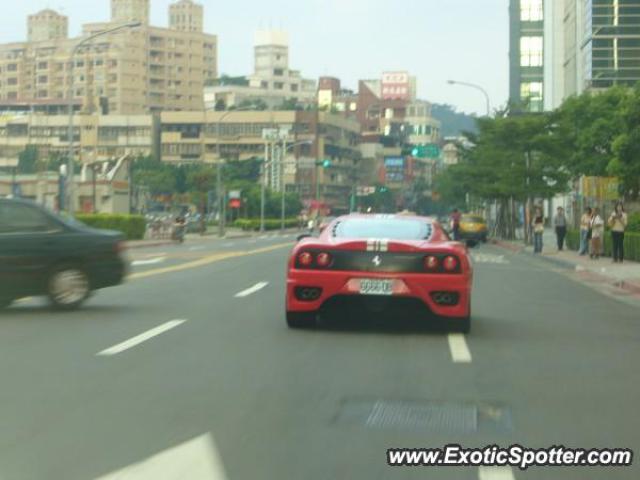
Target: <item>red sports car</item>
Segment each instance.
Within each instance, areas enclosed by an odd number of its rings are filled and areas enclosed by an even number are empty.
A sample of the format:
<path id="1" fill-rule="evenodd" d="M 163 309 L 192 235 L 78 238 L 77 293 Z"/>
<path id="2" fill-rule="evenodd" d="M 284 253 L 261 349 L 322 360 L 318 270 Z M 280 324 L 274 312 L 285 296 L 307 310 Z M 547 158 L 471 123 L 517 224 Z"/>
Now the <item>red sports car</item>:
<path id="1" fill-rule="evenodd" d="M 385 298 L 391 302 L 406 299 L 416 301 L 433 314 L 447 322 L 450 330 L 466 333 L 470 331 L 470 306 L 472 283 L 472 266 L 465 245 L 451 241 L 438 222 L 430 218 L 406 215 L 367 215 L 353 214 L 334 219 L 318 238 L 304 238 L 294 247 L 288 265 L 286 307 L 287 324 L 292 328 L 307 328 L 315 325 L 317 316 L 321 308 L 340 299 L 354 300 L 357 296 L 365 301 Z"/>

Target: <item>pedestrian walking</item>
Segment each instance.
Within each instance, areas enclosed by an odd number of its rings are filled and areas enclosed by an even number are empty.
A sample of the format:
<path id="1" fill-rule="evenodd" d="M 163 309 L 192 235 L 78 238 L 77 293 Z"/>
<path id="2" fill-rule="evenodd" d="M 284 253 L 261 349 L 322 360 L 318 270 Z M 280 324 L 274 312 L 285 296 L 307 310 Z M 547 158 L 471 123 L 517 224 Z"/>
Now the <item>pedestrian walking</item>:
<path id="1" fill-rule="evenodd" d="M 602 254 L 602 245 L 604 233 L 604 221 L 600 215 L 599 208 L 595 207 L 593 210 L 593 214 L 590 225 L 592 233 L 591 244 L 591 251 L 590 258 L 598 260 Z"/>
<path id="2" fill-rule="evenodd" d="M 554 219 L 555 232 L 556 232 L 558 250 L 563 251 L 565 239 L 567 231 L 567 223 L 565 213 L 563 207 L 558 207 L 556 215 Z"/>
<path id="3" fill-rule="evenodd" d="M 615 263 L 619 262 L 622 263 L 624 259 L 624 240 L 625 230 L 628 222 L 627 215 L 621 202 L 615 204 L 615 209 L 609 218 L 608 223 L 609 227 L 611 228 L 613 252 L 613 262 Z"/>
<path id="4" fill-rule="evenodd" d="M 542 253 L 543 247 L 544 222 L 544 218 L 541 207 L 536 207 L 534 213 L 532 224 L 533 231 L 534 235 L 534 253 Z"/>
<path id="5" fill-rule="evenodd" d="M 453 210 L 453 211 L 450 217 L 451 228 L 453 239 L 454 241 L 458 241 L 460 237 L 459 233 L 460 227 L 461 214 L 457 208 Z"/>
<path id="6" fill-rule="evenodd" d="M 583 214 L 581 218 L 580 227 L 580 244 L 579 255 L 584 256 L 589 252 L 589 247 L 591 239 L 591 228 L 592 210 L 590 207 L 586 207 Z"/>

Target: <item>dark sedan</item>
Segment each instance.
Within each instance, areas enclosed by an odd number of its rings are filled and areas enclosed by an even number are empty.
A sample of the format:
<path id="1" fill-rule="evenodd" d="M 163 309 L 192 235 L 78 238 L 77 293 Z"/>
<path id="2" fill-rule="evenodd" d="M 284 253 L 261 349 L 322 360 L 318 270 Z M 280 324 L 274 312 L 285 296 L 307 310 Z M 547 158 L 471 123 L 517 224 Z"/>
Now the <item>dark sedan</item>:
<path id="1" fill-rule="evenodd" d="M 0 307 L 6 307 L 19 298 L 27 296 L 47 295 L 55 308 L 72 309 L 82 304 L 94 290 L 120 284 L 126 275 L 127 263 L 123 256 L 124 236 L 118 232 L 93 229 L 73 220 L 67 220 L 32 202 L 24 200 L 0 198 Z"/>

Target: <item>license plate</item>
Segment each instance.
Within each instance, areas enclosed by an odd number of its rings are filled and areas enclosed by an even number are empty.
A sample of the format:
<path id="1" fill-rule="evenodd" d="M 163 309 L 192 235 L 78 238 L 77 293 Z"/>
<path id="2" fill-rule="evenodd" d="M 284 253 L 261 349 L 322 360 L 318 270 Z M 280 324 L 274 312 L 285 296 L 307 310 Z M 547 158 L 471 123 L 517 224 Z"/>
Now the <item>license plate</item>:
<path id="1" fill-rule="evenodd" d="M 360 294 L 365 295 L 386 295 L 388 296 L 393 295 L 393 280 L 364 279 L 360 279 Z"/>

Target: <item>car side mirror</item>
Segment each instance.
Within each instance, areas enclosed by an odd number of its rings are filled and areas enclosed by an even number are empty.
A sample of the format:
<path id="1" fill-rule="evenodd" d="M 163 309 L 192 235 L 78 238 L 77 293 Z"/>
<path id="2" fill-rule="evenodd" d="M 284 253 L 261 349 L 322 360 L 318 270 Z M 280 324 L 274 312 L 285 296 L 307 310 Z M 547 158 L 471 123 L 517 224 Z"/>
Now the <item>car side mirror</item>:
<path id="1" fill-rule="evenodd" d="M 299 242 L 304 239 L 307 238 L 311 238 L 311 235 L 309 234 L 302 234 L 297 237 L 297 242 Z"/>

